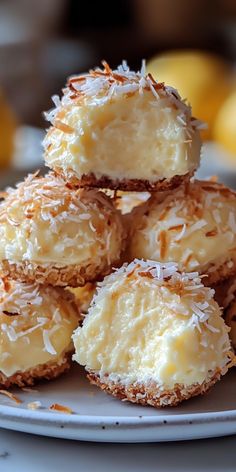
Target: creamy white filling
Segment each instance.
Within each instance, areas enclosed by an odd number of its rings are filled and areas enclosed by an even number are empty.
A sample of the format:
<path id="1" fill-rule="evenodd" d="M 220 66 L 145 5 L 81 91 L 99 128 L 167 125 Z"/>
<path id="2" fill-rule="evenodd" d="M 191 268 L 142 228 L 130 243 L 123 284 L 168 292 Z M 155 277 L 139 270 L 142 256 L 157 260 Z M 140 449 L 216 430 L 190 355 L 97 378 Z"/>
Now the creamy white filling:
<path id="1" fill-rule="evenodd" d="M 202 286 L 199 280 L 194 281 L 179 278 L 173 270 L 171 277 L 171 285 L 166 284 L 160 266 L 153 264 L 154 270 L 144 277 L 143 272 L 152 266 L 148 263 L 145 270 L 145 264 L 139 269 L 142 275 L 140 277 L 134 263 L 130 268 L 106 278 L 96 296 L 82 327 L 77 329 L 73 336 L 76 351 L 74 359 L 89 370 L 97 372 L 101 378 L 117 379 L 127 384 L 138 382 L 145 384 L 154 382 L 165 389 L 172 389 L 177 384 L 188 386 L 196 383 L 201 384 L 215 371 L 224 369 L 228 361 L 227 352 L 231 349 L 227 329 L 218 306 L 212 298 L 213 291 Z M 178 287 L 185 286 L 184 294 L 178 293 Z M 172 271 L 170 266 L 166 271 Z"/>
<path id="2" fill-rule="evenodd" d="M 165 97 L 155 101 L 150 91 L 145 91 L 143 95 L 137 94 L 130 96 L 115 98 L 98 106 L 86 102 L 82 105 L 74 103 L 59 111 L 59 120 L 73 131 L 68 132 L 56 127 L 50 129 L 44 142 L 45 150 L 45 159 L 49 167 L 61 169 L 67 174 L 74 174 L 78 177 L 92 173 L 98 178 L 105 176 L 115 179 L 145 179 L 152 182 L 165 178 L 171 178 L 176 175 L 184 175 L 196 169 L 199 165 L 201 144 L 198 131 L 192 126 L 189 115 L 180 119 L 183 114 L 179 109 L 174 107 L 172 101 Z"/>

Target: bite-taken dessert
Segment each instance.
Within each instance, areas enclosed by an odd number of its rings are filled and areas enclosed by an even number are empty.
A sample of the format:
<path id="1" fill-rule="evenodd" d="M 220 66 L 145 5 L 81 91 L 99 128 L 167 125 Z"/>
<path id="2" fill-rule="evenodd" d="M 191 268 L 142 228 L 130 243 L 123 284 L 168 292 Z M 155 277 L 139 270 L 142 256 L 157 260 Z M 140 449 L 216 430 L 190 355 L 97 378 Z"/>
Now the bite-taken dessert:
<path id="1" fill-rule="evenodd" d="M 128 254 L 129 260 L 136 258 L 146 258 L 164 262 L 171 261 L 177 261 L 180 270 L 189 271 L 196 270 L 202 274 L 208 274 L 204 281 L 207 285 L 215 284 L 236 273 L 236 193 L 223 185 L 212 181 L 200 181 L 196 180 L 180 186 L 172 192 L 154 193 L 148 201 L 134 209 L 129 217 L 130 227 L 130 233 L 128 245 Z"/>
<path id="2" fill-rule="evenodd" d="M 197 273 L 178 273 L 176 264 L 172 263 L 163 264 L 152 261 L 136 260 L 130 264 L 124 266 L 105 278 L 98 289 L 82 326 L 75 331 L 73 338 L 75 349 L 74 359 L 87 370 L 89 380 L 105 391 L 124 400 L 156 407 L 173 406 L 189 398 L 206 392 L 228 369 L 231 364 L 232 355 L 228 333 L 229 329 L 225 324 L 219 307 L 213 297 L 215 291 L 203 285 Z"/>
<path id="3" fill-rule="evenodd" d="M 84 75 L 73 76 L 69 79 L 61 100 L 56 96 L 52 97 L 56 107 L 45 116 L 52 124 L 47 133 L 44 143 L 46 164 L 73 186 L 88 186 L 125 190 L 162 190 L 175 187 L 181 182 L 188 180 L 190 175 L 199 167 L 201 143 L 198 129 L 202 124 L 191 115 L 191 109 L 180 97 L 176 90 L 154 80 L 150 73 L 146 75 L 144 66 L 139 73 L 131 71 L 125 62 L 116 70 L 112 70 L 104 60 L 103 69 L 97 68 Z"/>
<path id="4" fill-rule="evenodd" d="M 9 189 L 5 195 L 5 199 L 0 205 L 0 269 L 5 275 L 24 282 L 33 282 L 63 286 L 80 286 L 89 281 L 93 281 L 109 272 L 111 267 L 119 261 L 124 243 L 124 231 L 120 213 L 114 206 L 112 200 L 103 193 L 92 189 L 83 189 L 73 190 L 68 188 L 62 180 L 58 179 L 51 173 L 44 177 L 39 177 L 31 175 L 15 189 Z"/>
<path id="5" fill-rule="evenodd" d="M 53 379 L 70 368 L 73 349 L 71 338 L 72 332 L 78 326 L 80 317 L 78 309 L 75 304 L 73 295 L 61 288 L 44 287 L 30 284 L 24 284 L 6 279 L 1 279 L 0 284 L 0 386 L 6 388 L 16 385 L 20 387 L 27 385 L 32 385 L 39 380 Z"/>

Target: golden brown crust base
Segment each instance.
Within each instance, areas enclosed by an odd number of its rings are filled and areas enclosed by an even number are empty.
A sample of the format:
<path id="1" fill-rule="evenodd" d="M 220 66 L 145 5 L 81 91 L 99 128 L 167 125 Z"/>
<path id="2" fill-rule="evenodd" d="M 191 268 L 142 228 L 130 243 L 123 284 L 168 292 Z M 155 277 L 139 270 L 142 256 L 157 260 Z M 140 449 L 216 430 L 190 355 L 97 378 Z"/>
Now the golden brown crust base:
<path id="1" fill-rule="evenodd" d="M 18 372 L 11 376 L 7 377 L 0 371 L 0 388 L 9 388 L 15 386 L 22 388 L 28 386 L 33 386 L 36 382 L 47 380 L 51 380 L 56 378 L 70 369 L 72 361 L 71 359 L 72 353 L 70 352 L 65 353 L 60 361 L 60 365 L 58 362 L 50 362 L 46 364 L 40 365 L 30 369 L 24 372 Z"/>
<path id="2" fill-rule="evenodd" d="M 159 390 L 157 385 L 153 384 L 149 386 L 131 384 L 127 386 L 118 383 L 110 382 L 108 376 L 106 382 L 96 374 L 90 372 L 87 376 L 91 383 L 98 386 L 104 391 L 124 401 L 129 401 L 133 403 L 137 403 L 143 405 L 143 406 L 150 405 L 156 408 L 165 407 L 176 406 L 183 401 L 195 396 L 203 395 L 220 379 L 221 375 L 219 371 L 214 373 L 209 381 L 205 381 L 202 385 L 194 384 L 189 387 L 185 387 L 182 385 L 176 385 L 174 390 L 165 391 Z"/>
<path id="3" fill-rule="evenodd" d="M 236 273 L 236 254 L 233 256 L 225 262 L 218 266 L 214 264 L 210 264 L 212 265 L 204 272 L 208 275 L 202 279 L 204 285 L 209 286 L 211 287 L 212 285 L 221 283 L 227 279 L 235 275 Z"/>
<path id="4" fill-rule="evenodd" d="M 173 189 L 185 182 L 188 182 L 194 173 L 194 171 L 188 173 L 184 175 L 177 175 L 169 179 L 158 180 L 155 182 L 151 182 L 147 180 L 137 179 L 130 179 L 114 180 L 106 176 L 102 176 L 101 178 L 96 178 L 94 174 L 83 175 L 81 178 L 76 177 L 76 175 L 71 171 L 69 169 L 67 174 L 60 168 L 55 168 L 52 169 L 56 175 L 66 181 L 67 185 L 73 188 L 84 187 L 91 187 L 109 189 L 113 190 L 134 191 L 140 192 L 143 191 L 165 191 Z"/>
<path id="5" fill-rule="evenodd" d="M 0 276 L 8 277 L 21 282 L 28 283 L 34 283 L 64 287 L 68 286 L 75 287 L 83 286 L 88 282 L 95 282 L 100 280 L 111 272 L 112 268 L 117 265 L 119 261 L 112 262 L 110 265 L 106 264 L 102 267 L 100 266 L 90 265 L 82 267 L 78 265 L 73 265 L 61 267 L 50 264 L 45 265 L 45 266 L 35 263 L 27 261 L 17 262 L 13 262 L 6 260 L 0 261 Z"/>

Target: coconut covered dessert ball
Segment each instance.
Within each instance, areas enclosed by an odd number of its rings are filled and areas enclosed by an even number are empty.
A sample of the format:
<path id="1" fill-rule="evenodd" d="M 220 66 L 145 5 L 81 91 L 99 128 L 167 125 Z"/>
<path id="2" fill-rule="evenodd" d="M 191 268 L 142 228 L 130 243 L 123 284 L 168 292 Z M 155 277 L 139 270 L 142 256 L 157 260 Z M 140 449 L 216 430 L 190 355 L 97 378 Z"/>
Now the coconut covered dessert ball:
<path id="1" fill-rule="evenodd" d="M 73 347 L 71 336 L 74 329 L 78 326 L 80 315 L 75 303 L 73 295 L 61 288 L 44 287 L 33 284 L 25 284 L 1 278 L 0 285 L 0 386 L 6 388 L 16 385 L 20 387 L 27 385 L 33 385 L 37 380 L 53 379 L 70 368 Z"/>
<path id="2" fill-rule="evenodd" d="M 188 271 L 195 270 L 202 274 L 209 276 L 203 280 L 208 285 L 214 284 L 236 273 L 236 193 L 223 185 L 212 181 L 201 181 L 195 180 L 172 191 L 153 195 L 147 202 L 134 209 L 129 218 L 130 228 L 130 234 L 128 251 L 130 260 L 136 258 L 147 258 L 165 262 L 170 261 L 177 261 L 180 270 Z"/>
<path id="3" fill-rule="evenodd" d="M 97 68 L 86 74 L 69 78 L 61 100 L 54 96 L 55 109 L 45 115 L 52 124 L 47 133 L 44 143 L 46 164 L 58 174 L 75 186 L 90 186 L 123 190 L 161 190 L 174 187 L 184 180 L 186 181 L 199 165 L 201 144 L 199 132 L 200 122 L 191 116 L 191 109 L 180 97 L 176 90 L 161 83 L 156 82 L 150 74 L 146 75 L 144 67 L 137 73 L 130 70 L 125 62 L 114 71 L 103 61 L 104 69 Z"/>
<path id="4" fill-rule="evenodd" d="M 14 190 L 10 188 L 5 195 L 5 199 L 0 206 L 0 268 L 4 274 L 21 281 L 28 282 L 36 281 L 40 283 L 50 284 L 58 286 L 78 286 L 83 285 L 88 281 L 93 281 L 109 272 L 110 268 L 119 261 L 124 243 L 124 232 L 120 213 L 115 208 L 111 200 L 104 194 L 96 190 L 86 189 L 71 190 L 62 180 L 55 178 L 52 173 L 43 178 L 31 175 Z"/>
<path id="5" fill-rule="evenodd" d="M 94 295 L 96 291 L 96 283 L 91 283 L 87 282 L 84 286 L 75 288 L 68 288 L 69 291 L 74 294 L 76 302 L 82 315 L 87 313 L 92 300 Z"/>
<path id="6" fill-rule="evenodd" d="M 73 336 L 75 348 L 74 360 L 85 367 L 91 382 L 99 386 L 103 390 L 121 399 L 156 407 L 173 406 L 189 398 L 206 392 L 227 370 L 231 363 L 230 343 L 228 334 L 229 328 L 225 325 L 219 306 L 213 299 L 214 291 L 203 285 L 197 273 L 178 273 L 176 264 L 172 263 L 163 264 L 152 261 L 136 260 L 130 264 L 123 266 L 112 274 L 106 277 L 99 287 L 81 327 L 76 330 Z"/>

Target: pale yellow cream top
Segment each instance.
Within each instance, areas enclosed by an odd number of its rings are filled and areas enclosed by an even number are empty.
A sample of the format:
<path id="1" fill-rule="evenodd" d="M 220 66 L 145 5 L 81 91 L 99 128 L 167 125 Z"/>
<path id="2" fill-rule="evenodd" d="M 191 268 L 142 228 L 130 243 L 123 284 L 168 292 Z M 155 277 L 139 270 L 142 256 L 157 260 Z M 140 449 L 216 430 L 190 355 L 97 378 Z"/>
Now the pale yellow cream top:
<path id="1" fill-rule="evenodd" d="M 12 261 L 30 261 L 43 264 L 52 263 L 56 265 L 79 264 L 97 264 L 117 260 L 120 255 L 124 235 L 120 213 L 114 207 L 110 198 L 98 191 L 81 189 L 76 191 L 68 188 L 63 182 L 49 174 L 45 177 L 39 178 L 30 176 L 14 190 L 10 190 L 4 201 L 0 204 L 0 260 L 6 259 Z"/>
<path id="2" fill-rule="evenodd" d="M 214 291 L 203 286 L 196 273 L 182 276 L 176 272 L 176 266 L 169 264 L 165 269 L 160 263 L 137 261 L 107 277 L 98 291 L 82 327 L 76 330 L 73 337 L 76 352 L 74 358 L 77 362 L 98 373 L 101 378 L 108 375 L 110 380 L 118 381 L 129 384 L 134 382 L 147 383 L 154 381 L 164 389 L 173 389 L 176 383 L 189 386 L 195 383 L 203 384 L 215 371 L 224 369 L 228 361 L 227 353 L 230 349 L 228 330 L 221 315 L 220 308 L 212 297 Z"/>
<path id="3" fill-rule="evenodd" d="M 60 364 L 63 354 L 72 350 L 71 336 L 73 331 L 79 324 L 79 313 L 71 299 L 71 295 L 66 293 L 63 289 L 48 288 L 29 284 L 21 284 L 13 281 L 7 284 L 7 288 L 1 281 L 0 286 L 0 371 L 8 377 L 18 372 L 24 372 L 46 363 L 54 362 Z"/>
<path id="4" fill-rule="evenodd" d="M 208 181 L 194 181 L 188 185 L 184 185 L 171 192 L 152 196 L 146 203 L 133 210 L 129 218 L 130 225 L 129 252 L 130 261 L 135 257 L 153 259 L 159 261 L 177 261 L 181 270 L 196 270 L 202 273 L 212 264 L 216 266 L 226 262 L 235 253 L 236 247 L 236 194 L 222 185 Z"/>
<path id="5" fill-rule="evenodd" d="M 45 152 L 45 160 L 48 166 L 58 171 L 62 170 L 67 176 L 74 175 L 78 178 L 93 173 L 98 179 L 105 175 L 114 180 L 131 179 L 144 179 L 152 182 L 165 178 L 169 179 L 176 175 L 183 175 L 196 169 L 199 165 L 201 144 L 197 121 L 191 117 L 191 109 L 180 98 L 176 90 L 158 83 L 153 78 L 142 73 L 137 73 L 127 70 L 112 71 L 106 68 L 104 73 L 97 70 L 84 76 L 69 79 L 68 85 L 63 91 L 62 101 L 55 99 L 56 109 L 49 113 L 48 118 L 54 124 L 49 130 L 44 142 Z"/>

